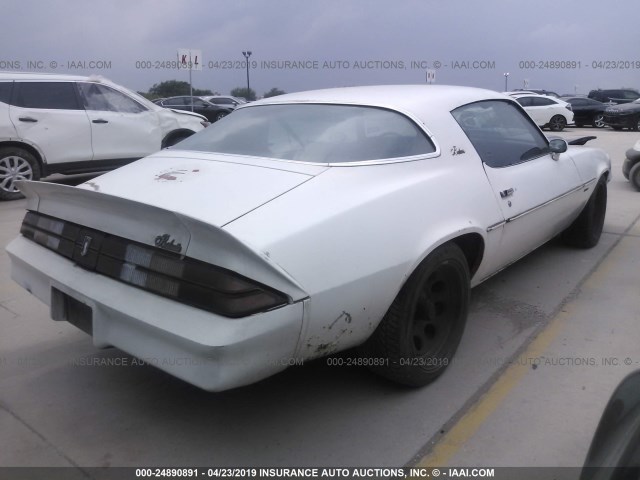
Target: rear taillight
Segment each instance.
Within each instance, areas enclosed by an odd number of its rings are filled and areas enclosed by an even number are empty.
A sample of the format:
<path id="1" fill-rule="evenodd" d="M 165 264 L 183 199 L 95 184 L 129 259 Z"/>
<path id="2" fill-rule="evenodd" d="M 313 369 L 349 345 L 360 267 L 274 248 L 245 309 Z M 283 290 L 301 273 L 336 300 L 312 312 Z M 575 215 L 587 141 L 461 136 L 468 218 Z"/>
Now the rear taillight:
<path id="1" fill-rule="evenodd" d="M 33 212 L 27 212 L 20 231 L 27 238 L 73 261 L 81 267 L 145 290 L 192 306 L 228 317 L 237 318 L 283 306 L 289 302 L 289 298 L 284 294 L 226 269 L 197 260 L 102 232 Z"/>

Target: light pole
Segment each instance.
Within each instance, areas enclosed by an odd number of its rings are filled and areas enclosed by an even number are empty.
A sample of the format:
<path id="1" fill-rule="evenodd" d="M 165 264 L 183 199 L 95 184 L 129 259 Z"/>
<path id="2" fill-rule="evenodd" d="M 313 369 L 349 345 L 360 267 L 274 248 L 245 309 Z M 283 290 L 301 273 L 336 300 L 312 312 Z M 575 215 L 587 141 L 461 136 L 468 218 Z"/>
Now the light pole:
<path id="1" fill-rule="evenodd" d="M 250 91 L 249 72 L 249 59 L 253 52 L 249 51 L 243 51 L 242 53 L 246 61 L 247 82 L 247 100 L 250 100 Z"/>
<path id="2" fill-rule="evenodd" d="M 505 78 L 505 92 L 509 91 L 508 90 L 508 82 L 509 72 L 507 72 L 503 74 Z"/>

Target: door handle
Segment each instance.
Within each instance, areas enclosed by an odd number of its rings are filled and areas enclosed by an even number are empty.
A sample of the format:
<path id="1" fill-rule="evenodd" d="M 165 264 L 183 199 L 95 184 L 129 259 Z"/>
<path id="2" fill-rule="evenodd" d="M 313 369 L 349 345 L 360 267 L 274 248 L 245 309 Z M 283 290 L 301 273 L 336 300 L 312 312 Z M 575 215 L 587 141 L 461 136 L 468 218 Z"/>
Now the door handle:
<path id="1" fill-rule="evenodd" d="M 92 123 L 100 124 L 104 124 L 108 123 L 108 121 L 103 119 L 94 119 L 96 120 L 92 120 Z"/>
<path id="2" fill-rule="evenodd" d="M 30 117 L 19 117 L 19 121 L 25 122 L 34 123 L 38 122 L 38 120 L 34 118 Z"/>
<path id="3" fill-rule="evenodd" d="M 501 198 L 505 198 L 513 195 L 514 191 L 514 189 L 512 188 L 507 189 L 502 191 L 500 191 L 500 194 Z"/>

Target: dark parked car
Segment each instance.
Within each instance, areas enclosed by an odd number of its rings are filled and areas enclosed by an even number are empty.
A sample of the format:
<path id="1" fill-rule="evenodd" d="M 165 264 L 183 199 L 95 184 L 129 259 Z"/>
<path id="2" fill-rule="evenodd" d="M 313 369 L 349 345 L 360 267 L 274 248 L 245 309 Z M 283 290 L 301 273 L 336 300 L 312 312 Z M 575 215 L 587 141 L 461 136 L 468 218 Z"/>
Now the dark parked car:
<path id="1" fill-rule="evenodd" d="M 633 101 L 634 102 L 618 105 L 614 105 L 607 108 L 604 113 L 604 121 L 606 125 L 610 126 L 616 130 L 620 130 L 623 128 L 628 128 L 636 131 L 640 130 L 640 99 Z"/>
<path id="2" fill-rule="evenodd" d="M 232 112 L 233 108 L 215 105 L 199 97 L 183 96 L 176 96 L 167 98 L 157 101 L 158 104 L 167 108 L 191 111 L 205 116 L 210 122 L 214 122 L 222 118 Z"/>
<path id="3" fill-rule="evenodd" d="M 599 101 L 584 97 L 575 97 L 562 97 L 561 99 L 571 104 L 574 115 L 574 123 L 579 127 L 586 125 L 591 125 L 594 127 L 601 128 L 605 126 L 603 118 L 603 114 L 607 107 L 608 106 Z"/>
<path id="4" fill-rule="evenodd" d="M 634 89 L 626 89 L 608 89 L 604 90 L 600 89 L 596 90 L 591 90 L 588 95 L 589 98 L 605 103 L 614 103 L 619 104 L 628 103 L 640 98 L 640 93 Z"/>

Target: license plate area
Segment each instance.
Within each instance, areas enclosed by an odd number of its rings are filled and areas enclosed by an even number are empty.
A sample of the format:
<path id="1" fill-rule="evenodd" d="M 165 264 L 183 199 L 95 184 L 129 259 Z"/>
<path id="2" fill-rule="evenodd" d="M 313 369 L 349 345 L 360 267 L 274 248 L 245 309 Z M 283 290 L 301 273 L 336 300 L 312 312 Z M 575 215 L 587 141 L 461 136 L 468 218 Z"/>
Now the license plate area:
<path id="1" fill-rule="evenodd" d="M 51 316 L 53 320 L 62 321 L 66 321 L 70 323 L 91 336 L 93 329 L 92 314 L 92 308 L 67 294 L 52 286 L 51 295 Z"/>

